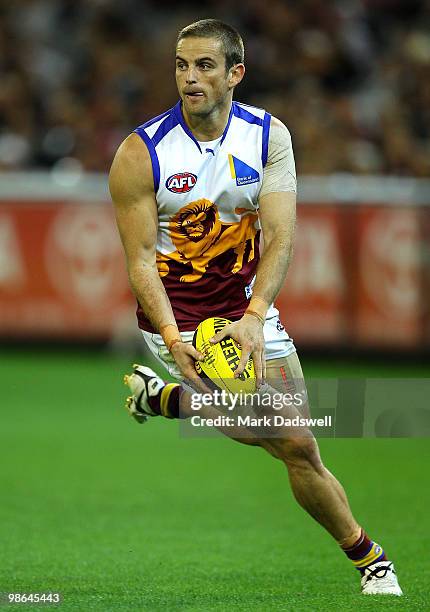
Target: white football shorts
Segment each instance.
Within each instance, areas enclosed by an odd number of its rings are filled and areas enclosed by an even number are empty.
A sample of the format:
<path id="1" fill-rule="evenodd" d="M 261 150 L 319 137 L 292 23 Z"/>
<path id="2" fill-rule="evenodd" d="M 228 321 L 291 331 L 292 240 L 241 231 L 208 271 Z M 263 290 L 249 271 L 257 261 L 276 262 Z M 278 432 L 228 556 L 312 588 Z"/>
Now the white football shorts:
<path id="1" fill-rule="evenodd" d="M 279 311 L 272 306 L 269 310 L 266 319 L 263 331 L 264 331 L 266 358 L 267 361 L 287 357 L 296 351 L 293 341 L 288 335 L 280 321 L 279 316 Z M 183 378 L 172 356 L 165 346 L 161 335 L 141 330 L 147 345 L 152 353 L 156 358 L 167 370 L 171 376 L 179 380 Z M 194 335 L 193 331 L 181 332 L 182 341 L 191 343 Z"/>

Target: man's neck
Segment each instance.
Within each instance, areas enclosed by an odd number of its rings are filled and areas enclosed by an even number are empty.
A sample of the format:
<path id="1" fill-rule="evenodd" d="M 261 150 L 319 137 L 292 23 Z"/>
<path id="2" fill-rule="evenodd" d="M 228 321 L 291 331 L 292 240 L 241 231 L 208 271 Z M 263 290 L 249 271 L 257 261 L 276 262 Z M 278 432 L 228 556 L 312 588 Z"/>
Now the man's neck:
<path id="1" fill-rule="evenodd" d="M 197 141 L 211 141 L 220 137 L 223 133 L 226 127 L 229 118 L 232 102 L 230 99 L 225 106 L 215 108 L 210 115 L 202 116 L 188 115 L 183 105 L 182 106 L 182 113 L 185 121 Z"/>

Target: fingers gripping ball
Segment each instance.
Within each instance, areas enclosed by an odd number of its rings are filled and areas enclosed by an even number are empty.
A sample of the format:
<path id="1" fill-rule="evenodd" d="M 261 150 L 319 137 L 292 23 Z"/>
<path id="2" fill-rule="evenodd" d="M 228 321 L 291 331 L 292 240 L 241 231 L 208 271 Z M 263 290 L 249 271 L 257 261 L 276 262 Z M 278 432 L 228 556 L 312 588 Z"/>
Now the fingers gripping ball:
<path id="1" fill-rule="evenodd" d="M 220 388 L 232 393 L 243 392 L 253 393 L 256 389 L 255 371 L 252 358 L 250 357 L 243 372 L 238 379 L 234 379 L 234 373 L 238 366 L 241 356 L 241 346 L 230 337 L 226 337 L 216 344 L 212 344 L 208 341 L 232 321 L 219 317 L 213 317 L 202 321 L 196 329 L 193 339 L 193 346 L 205 356 L 204 362 L 197 361 L 195 365 L 197 373 L 206 383 L 211 382 L 211 386 Z"/>

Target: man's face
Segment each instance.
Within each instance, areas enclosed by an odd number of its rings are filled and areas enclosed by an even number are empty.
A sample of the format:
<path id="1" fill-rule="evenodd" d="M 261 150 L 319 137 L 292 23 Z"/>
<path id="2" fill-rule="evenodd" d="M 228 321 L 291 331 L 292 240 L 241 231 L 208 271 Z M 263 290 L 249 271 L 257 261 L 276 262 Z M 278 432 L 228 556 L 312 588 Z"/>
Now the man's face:
<path id="1" fill-rule="evenodd" d="M 179 94 L 182 100 L 184 109 L 189 116 L 208 116 L 214 109 L 226 101 L 229 92 L 239 81 L 234 73 L 234 68 L 226 73 L 224 49 L 220 40 L 216 38 L 206 38 L 190 37 L 180 40 L 176 52 L 176 81 Z"/>

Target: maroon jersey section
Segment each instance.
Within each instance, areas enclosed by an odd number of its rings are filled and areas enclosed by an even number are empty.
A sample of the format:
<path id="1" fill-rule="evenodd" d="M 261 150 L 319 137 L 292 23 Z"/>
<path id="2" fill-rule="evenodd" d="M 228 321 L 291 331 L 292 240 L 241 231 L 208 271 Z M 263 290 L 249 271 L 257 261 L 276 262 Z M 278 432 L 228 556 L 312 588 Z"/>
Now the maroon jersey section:
<path id="1" fill-rule="evenodd" d="M 252 240 L 247 240 L 238 247 L 230 249 L 210 259 L 206 264 L 203 271 L 195 261 L 180 261 L 161 256 L 157 261 L 161 279 L 168 295 L 180 331 L 193 331 L 203 319 L 214 316 L 219 316 L 235 320 L 242 316 L 249 302 L 245 289 L 251 282 L 256 273 L 256 269 L 259 259 L 259 230 Z M 139 327 L 145 331 L 156 332 L 138 305 L 137 314 Z"/>

